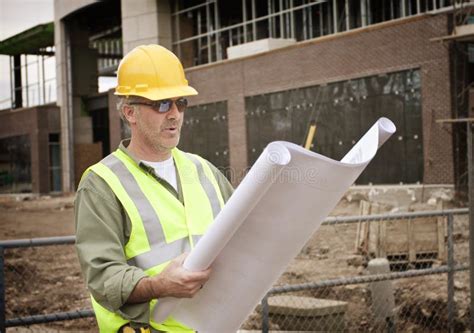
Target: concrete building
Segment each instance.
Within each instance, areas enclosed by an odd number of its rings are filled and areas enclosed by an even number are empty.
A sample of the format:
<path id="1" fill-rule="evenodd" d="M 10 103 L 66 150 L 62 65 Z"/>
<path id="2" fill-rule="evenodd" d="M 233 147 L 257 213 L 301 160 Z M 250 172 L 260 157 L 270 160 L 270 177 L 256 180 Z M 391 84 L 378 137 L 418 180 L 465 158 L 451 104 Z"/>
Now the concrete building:
<path id="1" fill-rule="evenodd" d="M 286 140 L 302 144 L 305 140 L 310 122 L 317 123 L 317 133 L 311 149 L 336 159 L 341 158 L 378 117 L 391 117 L 399 130 L 359 179 L 360 184 L 374 183 L 395 184 L 402 183 L 461 184 L 466 170 L 465 132 L 459 127 L 444 127 L 436 120 L 469 116 L 467 87 L 473 80 L 473 48 L 470 44 L 473 34 L 470 18 L 471 3 L 440 0 L 392 0 L 386 1 L 354 0 L 268 0 L 219 1 L 125 0 L 117 1 L 55 0 L 54 39 L 32 48 L 44 52 L 46 46 L 55 46 L 57 104 L 29 109 L 23 108 L 20 55 L 33 51 L 14 47 L 23 43 L 19 37 L 0 42 L 0 53 L 12 55 L 12 101 L 10 110 L 0 111 L 0 124 L 10 129 L 21 127 L 29 138 L 30 156 L 30 190 L 36 192 L 57 190 L 59 172 L 61 176 L 60 189 L 64 192 L 73 191 L 84 169 L 114 149 L 127 133 L 116 112 L 113 90 L 98 93 L 98 77 L 113 77 L 120 58 L 138 44 L 158 43 L 172 50 L 183 60 L 190 83 L 200 94 L 190 99 L 191 106 L 186 116 L 180 148 L 201 154 L 223 169 L 236 185 L 267 144 L 274 140 Z M 18 160 L 5 153 L 8 141 L 20 132 L 0 128 L 0 165 L 7 175 Z M 60 148 L 61 165 L 54 164 L 51 157 Z M 55 152 L 44 148 L 48 142 Z"/>

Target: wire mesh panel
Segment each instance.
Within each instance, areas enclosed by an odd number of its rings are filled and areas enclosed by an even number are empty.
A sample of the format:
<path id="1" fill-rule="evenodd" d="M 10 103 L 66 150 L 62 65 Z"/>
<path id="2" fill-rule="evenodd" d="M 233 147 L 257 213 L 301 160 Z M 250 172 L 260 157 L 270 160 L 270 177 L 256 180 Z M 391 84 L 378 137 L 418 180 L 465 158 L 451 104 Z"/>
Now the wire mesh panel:
<path id="1" fill-rule="evenodd" d="M 470 298 L 468 265 L 469 259 L 469 220 L 466 209 L 441 212 L 424 212 L 386 215 L 328 218 L 308 242 L 270 291 L 263 304 L 254 311 L 243 325 L 242 329 L 268 329 L 292 331 L 378 331 L 401 332 L 409 331 L 426 332 L 463 331 L 469 328 Z M 75 318 L 90 316 L 90 300 L 82 279 L 74 250 L 71 245 L 35 246 L 35 240 L 31 240 L 29 247 L 13 248 L 8 247 L 4 251 L 5 305 L 7 326 L 28 326 L 27 332 L 48 332 L 52 330 L 98 331 L 93 318 L 81 319 Z M 360 246 L 361 235 L 365 235 L 364 230 L 368 230 L 370 245 L 365 248 Z M 34 318 L 42 317 L 42 325 L 32 325 Z M 399 245 L 399 256 L 389 255 Z M 425 249 L 432 245 L 431 253 Z"/>
<path id="2" fill-rule="evenodd" d="M 32 326 L 32 331 L 45 331 L 55 329 L 96 329 L 95 318 L 71 320 L 63 320 L 74 317 L 74 314 L 60 314 L 66 312 L 75 312 L 79 317 L 83 310 L 91 308 L 89 296 L 84 284 L 75 252 L 72 245 L 58 245 L 58 246 L 14 248 L 5 250 L 4 268 L 5 284 L 5 314 L 7 326 L 22 326 L 31 322 L 32 316 L 56 314 L 42 319 L 53 323 Z"/>
<path id="3" fill-rule="evenodd" d="M 368 221 L 366 217 L 352 218 L 351 223 L 334 223 L 330 220 L 311 238 L 297 257 L 290 264 L 268 295 L 266 310 L 259 306 L 242 328 L 261 329 L 309 331 L 378 331 L 399 332 L 412 331 L 421 332 L 446 331 L 451 328 L 458 332 L 469 328 L 469 275 L 467 271 L 469 262 L 468 239 L 468 215 L 456 215 L 452 220 L 452 229 L 446 215 L 415 215 L 395 218 L 383 214 Z M 366 229 L 373 234 L 369 250 L 361 251 L 356 235 L 361 233 L 361 223 L 366 223 Z M 386 270 L 371 270 L 371 264 L 382 259 L 386 262 Z M 262 323 L 262 314 L 268 311 L 268 324 Z"/>

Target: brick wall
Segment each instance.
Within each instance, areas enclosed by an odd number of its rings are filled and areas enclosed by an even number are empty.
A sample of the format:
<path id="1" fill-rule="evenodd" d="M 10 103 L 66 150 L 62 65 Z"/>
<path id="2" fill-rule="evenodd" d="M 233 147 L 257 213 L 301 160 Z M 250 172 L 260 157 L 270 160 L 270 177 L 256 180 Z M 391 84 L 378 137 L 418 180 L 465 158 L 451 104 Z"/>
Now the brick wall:
<path id="1" fill-rule="evenodd" d="M 59 108 L 54 105 L 44 105 L 35 107 L 12 110 L 5 110 L 0 113 L 0 139 L 22 135 L 28 135 L 30 140 L 32 193 L 47 193 L 50 191 L 49 158 L 49 133 L 59 133 L 60 126 L 59 121 Z"/>
<path id="2" fill-rule="evenodd" d="M 435 37 L 448 35 L 448 19 L 446 15 L 431 16 L 425 15 L 378 24 L 365 28 L 304 42 L 289 47 L 264 54 L 187 69 L 187 76 L 191 85 L 199 91 L 199 95 L 190 100 L 192 104 L 200 104 L 228 100 L 230 163 L 234 170 L 241 171 L 247 167 L 245 111 L 244 97 L 253 95 L 356 78 L 371 75 L 414 68 L 421 68 L 424 159 L 424 183 L 453 183 L 452 139 L 450 134 L 435 122 L 436 118 L 451 118 L 451 99 L 448 49 L 442 43 L 429 41 Z"/>

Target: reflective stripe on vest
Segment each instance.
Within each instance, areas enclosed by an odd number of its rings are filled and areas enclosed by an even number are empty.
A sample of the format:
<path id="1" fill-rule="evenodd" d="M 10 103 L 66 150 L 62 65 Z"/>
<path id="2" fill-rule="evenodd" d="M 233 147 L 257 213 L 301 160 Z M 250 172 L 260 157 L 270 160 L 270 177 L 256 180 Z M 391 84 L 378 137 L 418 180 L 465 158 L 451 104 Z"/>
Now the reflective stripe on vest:
<path id="1" fill-rule="evenodd" d="M 134 168 L 141 173 L 143 178 L 143 171 L 123 151 L 116 151 L 90 169 L 106 180 L 122 203 L 133 224 L 129 242 L 126 247 L 126 254 L 128 261 L 145 270 L 170 260 L 182 253 L 190 250 L 190 244 L 195 244 L 202 232 L 193 233 L 191 240 L 189 233 L 185 236 L 166 243 L 166 238 L 158 213 L 159 209 L 152 204 L 146 194 L 147 190 L 143 184 L 139 184 L 134 173 Z M 208 166 L 196 156 L 179 152 L 181 156 L 176 159 L 183 161 L 183 157 L 191 161 L 196 169 L 199 182 L 208 200 L 208 204 L 212 210 L 212 219 L 215 219 L 223 204 L 222 196 L 216 185 L 212 184 L 208 174 L 203 169 Z M 150 176 L 154 183 L 152 191 L 157 192 L 157 187 L 166 192 L 162 194 L 166 201 L 170 201 L 174 207 L 183 208 L 181 203 L 166 189 Z M 177 164 L 178 170 L 182 169 L 185 175 L 185 180 L 182 184 L 186 204 L 187 194 L 185 190 L 190 182 L 196 183 L 196 179 L 190 179 L 189 165 L 186 172 L 186 166 Z M 133 242 L 136 238 L 143 238 L 139 243 Z M 142 233 L 141 237 L 137 236 L 137 233 Z M 194 199 L 190 198 L 191 203 L 190 207 Z M 201 207 L 200 212 L 206 207 Z M 141 221 L 138 223 L 133 223 L 135 221 Z M 149 182 L 150 178 L 145 180 Z"/>
<path id="2" fill-rule="evenodd" d="M 147 270 L 164 263 L 170 261 L 178 256 L 183 253 L 191 251 L 191 246 L 188 238 L 183 238 L 178 240 L 171 243 L 165 244 L 152 244 L 150 251 L 139 255 L 126 261 L 128 264 L 142 268 L 143 270 Z M 199 241 L 202 236 L 200 235 L 192 235 L 194 245 Z"/>
<path id="3" fill-rule="evenodd" d="M 198 171 L 199 179 L 202 186 L 206 192 L 207 195 L 210 200 L 211 205 L 213 213 L 215 219 L 221 208 L 221 202 L 219 202 L 218 197 L 216 190 L 212 184 L 208 177 L 205 173 L 203 169 L 202 162 L 198 160 L 197 156 L 187 153 L 186 155 L 195 165 Z"/>
<path id="4" fill-rule="evenodd" d="M 201 236 L 216 217 L 224 203 L 215 177 L 206 161 L 196 155 L 188 154 L 173 148 L 172 152 L 180 182 L 184 200 L 184 205 L 159 182 L 150 174 L 145 171 L 139 166 L 123 151 L 117 150 L 89 169 L 104 179 L 122 204 L 131 222 L 131 231 L 129 240 L 125 247 L 125 253 L 128 263 L 141 268 L 149 275 L 158 274 L 166 265 L 170 261 L 184 252 L 188 252 Z M 123 318 L 106 310 L 94 301 L 94 307 L 101 331 L 107 332 L 119 324 L 123 324 Z M 158 326 L 166 328 L 169 321 L 170 327 L 179 323 L 167 320 Z M 112 319 L 112 324 L 106 322 Z"/>

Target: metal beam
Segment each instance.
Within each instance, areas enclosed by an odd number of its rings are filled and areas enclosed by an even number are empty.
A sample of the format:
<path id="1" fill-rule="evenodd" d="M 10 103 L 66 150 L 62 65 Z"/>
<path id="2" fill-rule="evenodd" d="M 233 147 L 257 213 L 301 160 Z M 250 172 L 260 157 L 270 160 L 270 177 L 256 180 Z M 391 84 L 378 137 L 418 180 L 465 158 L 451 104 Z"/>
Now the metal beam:
<path id="1" fill-rule="evenodd" d="M 175 22 L 176 40 L 179 40 L 180 38 L 180 28 L 179 15 L 176 15 Z M 178 45 L 177 48 L 177 54 L 180 59 L 181 57 L 181 45 Z M 178 9 L 178 1 L 176 1 L 175 4 L 176 11 L 179 12 Z"/>
<path id="2" fill-rule="evenodd" d="M 452 123 L 469 122 L 474 122 L 474 118 L 450 118 L 446 119 L 438 119 L 437 118 L 436 123 Z"/>
<path id="3" fill-rule="evenodd" d="M 284 24 L 283 7 L 283 0 L 279 0 L 279 4 L 280 22 L 280 38 L 284 38 L 285 37 L 284 28 Z"/>
<path id="4" fill-rule="evenodd" d="M 14 100 L 14 104 L 13 108 L 19 108 L 23 107 L 22 88 L 21 64 L 21 55 L 14 55 L 13 58 L 13 72 Z"/>
<path id="5" fill-rule="evenodd" d="M 303 28 L 303 38 L 304 40 L 308 39 L 308 27 L 307 10 L 306 8 L 302 10 Z M 306 0 L 303 1 L 306 3 Z"/>
<path id="6" fill-rule="evenodd" d="M 371 0 L 367 0 L 367 15 L 368 25 L 372 24 L 372 19 L 371 4 Z"/>
<path id="7" fill-rule="evenodd" d="M 292 11 L 287 9 L 280 12 L 275 12 L 271 14 L 259 17 L 253 20 L 249 20 L 244 23 L 240 23 L 229 26 L 216 30 L 214 30 L 210 33 L 205 33 L 180 40 L 173 42 L 173 45 L 180 44 L 200 38 L 205 38 L 209 34 L 214 34 L 217 32 L 222 32 L 241 27 L 245 27 L 246 25 L 250 24 L 255 21 L 256 22 L 262 21 L 270 18 L 271 17 L 282 16 Z M 293 10 L 298 10 L 309 7 L 315 6 L 329 1 L 331 0 L 321 0 L 313 2 L 307 4 L 294 7 Z"/>
<path id="8" fill-rule="evenodd" d="M 468 153 L 468 182 L 469 204 L 469 251 L 470 273 L 470 309 L 474 309 L 474 135 L 473 131 L 474 131 L 472 122 L 467 122 L 466 126 L 467 130 L 467 139 L 468 143 L 467 146 Z M 470 310 L 470 331 L 473 332 L 474 330 L 474 311 Z"/>
<path id="9" fill-rule="evenodd" d="M 212 32 L 210 20 L 211 18 L 209 3 L 207 3 L 206 6 L 206 15 L 207 35 L 207 44 L 208 62 L 212 62 L 211 42 L 211 36 Z"/>
<path id="10" fill-rule="evenodd" d="M 367 26 L 367 4 L 365 0 L 361 0 L 360 4 L 361 22 L 361 26 L 363 27 Z"/>
<path id="11" fill-rule="evenodd" d="M 202 62 L 202 57 L 201 53 L 202 49 L 202 40 L 200 37 L 197 41 L 198 57 L 198 64 L 201 64 Z M 198 35 L 201 35 L 202 17 L 201 19 L 201 10 L 197 11 L 197 29 Z"/>
<path id="12" fill-rule="evenodd" d="M 350 22 L 349 5 L 349 0 L 345 0 L 345 10 L 344 8 L 345 14 L 345 19 L 346 31 L 350 30 Z"/>
<path id="13" fill-rule="evenodd" d="M 172 16 L 174 16 L 189 12 L 196 9 L 201 8 L 205 6 L 207 6 L 212 3 L 214 3 L 214 1 L 208 1 L 203 3 L 202 3 L 198 5 L 193 6 L 179 11 L 180 10 L 176 10 L 173 14 L 172 12 Z M 176 2 L 176 7 L 178 6 L 178 2 Z"/>
<path id="14" fill-rule="evenodd" d="M 10 56 L 9 59 L 9 69 L 10 91 L 10 108 L 14 108 L 14 103 L 15 92 L 14 81 L 14 65 L 13 60 L 14 62 L 13 56 Z"/>
<path id="15" fill-rule="evenodd" d="M 320 36 L 324 35 L 324 26 L 323 9 L 323 4 L 320 4 L 319 7 L 319 32 Z M 310 9 L 312 9 L 311 7 Z"/>
<path id="16" fill-rule="evenodd" d="M 247 41 L 247 15 L 246 4 L 246 0 L 242 0 L 242 4 L 243 18 L 243 27 L 244 43 L 248 42 Z"/>
<path id="17" fill-rule="evenodd" d="M 214 18 L 215 22 L 216 36 L 215 40 L 216 44 L 216 60 L 222 60 L 222 56 L 220 38 L 220 31 L 219 33 L 220 25 L 220 18 L 218 10 L 218 0 L 215 0 L 214 5 Z"/>
<path id="18" fill-rule="evenodd" d="M 38 89 L 37 94 L 38 95 L 37 102 L 38 106 L 40 104 L 45 104 L 44 100 L 43 99 L 43 103 L 41 103 L 41 98 L 42 94 L 40 94 L 41 90 L 41 84 L 42 80 L 41 77 L 40 58 L 39 56 L 36 56 L 37 74 L 38 80 L 37 85 Z"/>
<path id="19" fill-rule="evenodd" d="M 254 21 L 256 18 L 256 13 L 255 0 L 251 0 L 251 4 L 252 20 L 252 35 L 253 41 L 257 40 L 257 33 L 256 22 Z"/>
<path id="20" fill-rule="evenodd" d="M 290 28 L 291 26 L 290 33 L 290 37 L 292 38 L 296 38 L 295 35 L 295 26 L 294 9 L 293 11 L 294 4 L 294 0 L 289 0 L 290 4 L 291 13 L 289 14 L 290 16 Z"/>
<path id="21" fill-rule="evenodd" d="M 268 34 L 269 38 L 272 38 L 273 36 L 273 25 L 272 27 L 273 22 L 273 18 L 270 18 L 267 23 L 268 23 Z M 267 6 L 268 14 L 272 14 L 272 0 L 267 0 Z"/>

